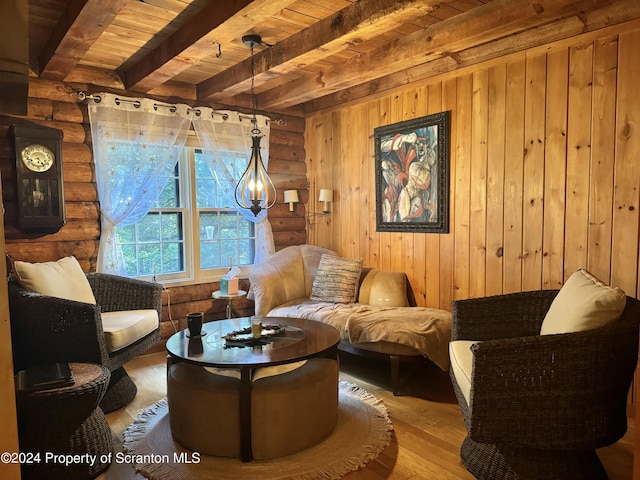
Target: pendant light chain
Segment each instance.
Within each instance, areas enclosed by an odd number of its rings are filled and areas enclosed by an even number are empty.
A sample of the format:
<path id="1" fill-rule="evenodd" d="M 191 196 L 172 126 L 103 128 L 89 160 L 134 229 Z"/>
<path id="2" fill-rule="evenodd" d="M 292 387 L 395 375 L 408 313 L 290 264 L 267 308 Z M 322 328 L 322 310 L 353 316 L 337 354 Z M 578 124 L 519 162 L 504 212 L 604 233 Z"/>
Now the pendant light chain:
<path id="1" fill-rule="evenodd" d="M 251 43 L 250 48 L 251 61 L 250 62 L 250 72 L 251 78 L 250 91 L 252 99 L 252 106 L 253 116 L 252 121 L 253 125 L 252 134 L 256 135 L 261 132 L 257 126 L 257 119 L 256 115 L 257 105 L 257 100 L 254 92 L 255 84 L 255 70 L 254 47 L 254 43 Z"/>

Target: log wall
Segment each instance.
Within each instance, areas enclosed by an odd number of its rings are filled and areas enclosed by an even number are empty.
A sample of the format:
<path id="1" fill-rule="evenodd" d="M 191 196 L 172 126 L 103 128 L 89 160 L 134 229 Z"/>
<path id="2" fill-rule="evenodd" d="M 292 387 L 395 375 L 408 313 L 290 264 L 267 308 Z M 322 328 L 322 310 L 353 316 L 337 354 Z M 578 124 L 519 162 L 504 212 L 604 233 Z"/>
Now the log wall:
<path id="1" fill-rule="evenodd" d="M 87 90 L 87 84 L 69 84 L 32 78 L 29 84 L 28 112 L 26 116 L 0 116 L 0 171 L 2 178 L 2 198 L 5 210 L 6 251 L 13 259 L 33 262 L 52 261 L 73 254 L 86 272 L 95 271 L 100 234 L 99 209 L 87 106 L 72 94 L 79 89 Z M 16 227 L 16 208 L 15 160 L 9 128 L 13 124 L 38 124 L 63 130 L 63 175 L 67 222 L 57 233 L 45 235 L 27 234 Z M 269 171 L 278 190 L 279 202 L 269 213 L 277 249 L 306 242 L 304 204 L 298 204 L 295 212 L 290 213 L 287 205 L 282 204 L 284 190 L 291 188 L 302 190 L 307 188 L 304 142 L 305 121 L 302 117 L 276 115 L 271 126 Z M 168 287 L 164 296 L 162 327 L 163 339 L 175 331 L 171 321 L 184 329 L 186 312 L 204 311 L 208 320 L 224 318 L 226 302 L 211 300 L 211 293 L 219 288 L 219 282 L 190 286 Z M 253 302 L 246 299 L 240 299 L 233 303 L 241 316 L 253 314 Z M 191 103 L 174 95 L 164 101 Z M 241 288 L 248 289 L 248 282 L 244 280 Z M 123 95 L 136 96 L 135 93 L 122 92 Z M 301 202 L 306 198 L 301 190 Z M 215 108 L 225 108 L 218 105 L 209 105 Z"/>

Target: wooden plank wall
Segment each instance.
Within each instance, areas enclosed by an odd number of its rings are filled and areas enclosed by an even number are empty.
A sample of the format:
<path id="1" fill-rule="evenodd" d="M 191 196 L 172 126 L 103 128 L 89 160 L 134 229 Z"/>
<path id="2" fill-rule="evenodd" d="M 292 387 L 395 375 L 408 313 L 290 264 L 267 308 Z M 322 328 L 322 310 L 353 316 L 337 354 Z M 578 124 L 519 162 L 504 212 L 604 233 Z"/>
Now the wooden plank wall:
<path id="1" fill-rule="evenodd" d="M 518 291 L 559 288 L 573 271 L 584 266 L 604 281 L 618 286 L 637 298 L 640 272 L 638 250 L 640 191 L 640 100 L 636 79 L 640 77 L 640 26 L 630 23 L 520 53 L 334 109 L 308 116 L 305 136 L 310 182 L 336 191 L 332 214 L 309 229 L 310 243 L 334 249 L 344 256 L 363 257 L 365 265 L 407 271 L 417 304 L 448 309 L 452 300 Z M 373 134 L 375 127 L 446 110 L 451 110 L 450 209 L 450 234 L 376 233 Z M 309 209 L 318 211 L 314 197 Z"/>
<path id="2" fill-rule="evenodd" d="M 33 262 L 52 261 L 68 255 L 75 255 L 86 272 L 95 271 L 100 232 L 99 211 L 87 107 L 72 94 L 79 89 L 87 91 L 88 85 L 68 84 L 32 78 L 29 85 L 28 116 L 0 116 L 0 169 L 2 177 L 3 202 L 5 209 L 6 251 L 13 259 Z M 60 129 L 64 132 L 63 143 L 64 191 L 67 222 L 58 233 L 41 236 L 24 234 L 16 226 L 16 206 L 15 165 L 9 129 L 10 124 L 34 123 Z M 306 226 L 304 202 L 307 185 L 304 143 L 305 120 L 301 117 L 277 115 L 278 121 L 271 124 L 269 170 L 278 189 L 278 203 L 269 213 L 277 249 L 294 244 L 306 243 Z M 204 311 L 207 320 L 224 318 L 226 302 L 211 300 L 211 293 L 219 288 L 218 282 L 205 284 L 167 288 L 165 293 L 162 329 L 164 339 L 175 331 L 170 318 L 184 329 L 186 313 L 193 311 Z M 300 189 L 301 202 L 291 214 L 283 202 L 283 190 L 289 188 Z M 242 298 L 234 303 L 240 314 L 253 314 L 253 302 Z M 241 288 L 248 289 L 248 281 L 243 279 Z M 172 96 L 170 101 L 180 101 L 178 96 Z M 135 97 L 136 93 L 123 93 Z"/>

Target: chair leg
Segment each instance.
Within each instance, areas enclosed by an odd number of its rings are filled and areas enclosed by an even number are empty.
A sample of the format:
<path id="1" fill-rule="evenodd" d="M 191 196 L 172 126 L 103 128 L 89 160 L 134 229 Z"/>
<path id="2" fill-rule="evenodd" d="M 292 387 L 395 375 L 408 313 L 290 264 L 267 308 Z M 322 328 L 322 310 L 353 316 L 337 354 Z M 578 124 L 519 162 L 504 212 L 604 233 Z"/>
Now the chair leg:
<path id="1" fill-rule="evenodd" d="M 466 437 L 461 448 L 461 457 L 466 468 L 479 480 L 544 480 L 606 480 L 608 476 L 603 466 L 594 450 L 568 451 L 560 450 L 540 450 L 536 449 L 504 447 L 493 444 L 484 444 L 476 442 Z"/>
<path id="2" fill-rule="evenodd" d="M 108 413 L 118 409 L 130 403 L 135 397 L 137 393 L 137 388 L 135 384 L 123 367 L 121 367 L 111 372 L 111 378 L 106 392 L 100 404 L 104 413 Z"/>

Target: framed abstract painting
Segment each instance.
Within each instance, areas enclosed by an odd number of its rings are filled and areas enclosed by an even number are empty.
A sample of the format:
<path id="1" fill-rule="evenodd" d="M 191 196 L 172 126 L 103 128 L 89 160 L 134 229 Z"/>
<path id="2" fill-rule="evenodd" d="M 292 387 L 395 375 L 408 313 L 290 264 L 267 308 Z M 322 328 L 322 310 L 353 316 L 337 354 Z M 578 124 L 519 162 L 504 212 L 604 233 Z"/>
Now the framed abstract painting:
<path id="1" fill-rule="evenodd" d="M 377 232 L 400 232 L 449 233 L 449 150 L 450 112 L 448 111 L 380 127 L 374 128 L 375 148 L 376 222 Z"/>

